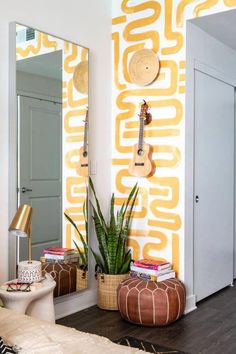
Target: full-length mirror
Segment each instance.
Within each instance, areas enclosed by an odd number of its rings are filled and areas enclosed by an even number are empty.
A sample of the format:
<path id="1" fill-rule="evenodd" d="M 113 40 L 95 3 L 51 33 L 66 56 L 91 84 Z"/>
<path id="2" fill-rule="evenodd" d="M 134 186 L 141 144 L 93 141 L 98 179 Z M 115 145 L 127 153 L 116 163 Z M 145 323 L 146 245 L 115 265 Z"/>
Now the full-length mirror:
<path id="1" fill-rule="evenodd" d="M 25 204 L 31 205 L 33 209 L 32 226 L 32 260 L 43 260 L 43 269 L 49 271 L 55 271 L 55 267 L 66 267 L 65 272 L 73 273 L 73 279 L 67 280 L 66 284 L 75 283 L 70 289 L 59 290 L 57 296 L 85 288 L 87 284 L 87 269 L 88 259 L 87 255 L 88 229 L 87 217 L 88 213 L 87 193 L 88 179 L 88 49 L 75 44 L 22 25 L 16 24 L 16 81 L 18 138 L 17 139 L 17 194 L 18 205 Z M 17 250 L 17 262 L 27 260 L 28 254 L 27 238 L 19 238 Z M 76 275 L 68 268 L 77 266 Z M 79 271 L 81 271 L 81 282 L 79 279 Z"/>

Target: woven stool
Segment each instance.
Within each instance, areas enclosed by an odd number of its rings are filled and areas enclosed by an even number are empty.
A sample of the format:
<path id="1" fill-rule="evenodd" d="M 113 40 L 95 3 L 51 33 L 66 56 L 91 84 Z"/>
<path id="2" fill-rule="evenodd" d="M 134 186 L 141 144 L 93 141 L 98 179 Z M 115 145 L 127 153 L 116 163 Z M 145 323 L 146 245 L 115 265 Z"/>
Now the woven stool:
<path id="1" fill-rule="evenodd" d="M 182 316 L 185 308 L 186 299 L 185 286 L 177 279 L 171 279 L 160 282 L 148 281 L 130 278 L 121 283 L 117 289 L 118 303 L 118 308 L 122 317 L 126 320 L 132 323 L 148 326 L 162 326 L 167 325 L 175 321 Z"/>

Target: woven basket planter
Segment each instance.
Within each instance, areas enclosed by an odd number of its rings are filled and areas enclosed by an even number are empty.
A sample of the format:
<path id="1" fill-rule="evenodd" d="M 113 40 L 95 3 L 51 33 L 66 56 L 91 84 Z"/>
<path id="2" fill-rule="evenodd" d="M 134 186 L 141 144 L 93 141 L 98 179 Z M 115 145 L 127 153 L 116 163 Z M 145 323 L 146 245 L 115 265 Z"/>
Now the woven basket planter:
<path id="1" fill-rule="evenodd" d="M 80 269 L 77 268 L 76 281 L 76 291 L 79 291 L 87 288 L 88 286 L 88 272 L 84 270 Z"/>
<path id="2" fill-rule="evenodd" d="M 117 289 L 120 283 L 129 277 L 129 274 L 122 274 L 114 275 L 98 273 L 97 278 L 98 283 L 97 292 L 97 304 L 99 308 L 107 310 L 118 310 L 117 299 Z"/>

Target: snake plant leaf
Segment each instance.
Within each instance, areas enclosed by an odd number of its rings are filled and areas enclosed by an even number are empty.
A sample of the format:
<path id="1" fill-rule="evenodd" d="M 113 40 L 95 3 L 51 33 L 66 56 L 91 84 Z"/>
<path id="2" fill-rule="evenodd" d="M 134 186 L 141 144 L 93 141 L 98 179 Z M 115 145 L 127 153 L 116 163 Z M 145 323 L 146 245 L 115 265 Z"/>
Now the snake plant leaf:
<path id="1" fill-rule="evenodd" d="M 110 260 L 109 262 L 109 257 L 106 239 L 107 238 L 106 235 L 107 231 L 103 226 L 97 212 L 95 208 L 93 206 L 93 217 L 95 229 L 98 241 L 99 249 L 101 253 L 101 255 L 104 261 L 104 263 L 107 269 L 111 268 L 109 266 Z"/>
<path id="2" fill-rule="evenodd" d="M 116 234 L 117 244 L 116 249 L 117 249 L 116 253 L 115 270 L 115 274 L 118 274 L 118 270 L 120 267 L 120 263 L 122 262 L 123 248 L 123 239 L 122 234 L 123 230 L 122 227 L 124 216 L 124 214 L 119 213 L 118 218 L 117 216 L 116 230 Z"/>
<path id="3" fill-rule="evenodd" d="M 75 243 L 77 242 L 73 240 L 73 241 L 78 252 L 81 259 L 83 265 L 87 265 L 88 264 L 87 259 L 85 255 L 80 249 L 77 243 Z"/>
<path id="4" fill-rule="evenodd" d="M 109 274 L 114 274 L 115 270 L 116 259 L 118 240 L 119 240 L 116 234 L 116 222 L 114 212 L 114 204 L 115 200 L 114 195 L 113 193 L 111 200 L 110 207 L 110 223 L 108 229 L 107 245 L 108 249 L 109 259 Z"/>
<path id="5" fill-rule="evenodd" d="M 116 259 L 115 272 L 117 274 L 119 274 L 119 270 L 122 268 L 124 255 L 125 251 L 125 239 L 123 235 L 123 233 L 120 234 L 120 239 L 118 247 L 117 255 Z"/>
<path id="6" fill-rule="evenodd" d="M 109 240 L 108 244 L 109 262 L 109 274 L 115 274 L 116 259 L 117 255 L 118 237 L 117 239 L 115 230 L 110 228 L 109 231 L 109 236 L 108 240 Z"/>
<path id="7" fill-rule="evenodd" d="M 116 230 L 118 236 L 122 230 L 125 216 L 124 209 L 125 208 L 120 208 L 122 209 L 118 212 L 117 219 L 117 225 Z"/>
<path id="8" fill-rule="evenodd" d="M 115 222 L 114 207 L 114 203 L 115 201 L 114 194 L 113 192 L 110 204 L 110 228 L 115 229 Z"/>
<path id="9" fill-rule="evenodd" d="M 123 227 L 124 220 L 126 219 L 127 215 L 127 210 L 129 206 L 130 202 L 132 202 L 132 199 L 135 194 L 136 194 L 137 188 L 137 182 L 132 189 L 127 199 L 126 203 L 123 204 L 121 210 L 120 208 L 120 212 L 118 214 L 118 222 L 120 226 L 120 229 L 124 228 Z M 135 201 L 132 203 L 134 206 Z"/>
<path id="10" fill-rule="evenodd" d="M 88 246 L 87 242 L 85 242 L 83 235 L 82 235 L 77 226 L 70 216 L 65 212 L 64 211 L 64 215 L 66 218 L 72 225 L 75 229 L 79 236 L 80 240 L 83 245 L 84 252 L 83 254 L 85 258 L 84 262 L 82 259 L 82 261 L 84 265 L 88 264 Z M 78 247 L 77 248 L 78 250 Z"/>
<path id="11" fill-rule="evenodd" d="M 90 248 L 95 260 L 96 264 L 98 265 L 102 272 L 107 274 L 108 272 L 108 270 L 104 264 L 100 256 L 91 249 L 93 248 Z"/>
<path id="12" fill-rule="evenodd" d="M 130 269 L 130 264 L 132 259 L 131 258 L 131 253 L 128 253 L 126 257 L 125 258 L 124 262 L 119 272 L 120 274 L 124 274 L 128 272 Z"/>
<path id="13" fill-rule="evenodd" d="M 131 201 L 136 192 L 137 188 L 137 182 L 132 189 L 127 199 L 125 207 L 124 214 L 126 214 L 126 212 Z"/>
<path id="14" fill-rule="evenodd" d="M 90 177 L 90 186 L 96 203 L 93 207 L 93 218 L 101 257 L 93 251 L 93 254 L 96 262 L 101 269 L 108 274 L 121 274 L 126 272 L 130 269 L 131 255 L 131 251 L 127 251 L 127 242 L 129 233 L 129 229 L 132 216 L 132 213 L 138 193 L 137 182 L 131 190 L 126 201 L 122 205 L 120 209 L 116 213 L 116 217 L 114 212 L 115 204 L 115 198 L 113 193 L 112 195 L 110 205 L 110 220 L 106 224 L 92 181 Z"/>
<path id="15" fill-rule="evenodd" d="M 86 244 L 88 244 L 88 209 L 89 205 L 88 194 L 88 187 L 86 187 L 86 198 L 83 204 L 83 213 L 85 225 L 86 237 L 85 236 L 86 240 Z"/>
<path id="16" fill-rule="evenodd" d="M 130 223 L 132 215 L 132 213 L 136 200 L 138 195 L 139 189 L 137 188 L 133 198 L 132 203 L 130 207 L 130 210 L 129 210 L 127 219 L 128 223 L 127 221 L 128 228 L 130 227 Z"/>
<path id="17" fill-rule="evenodd" d="M 126 238 L 126 242 L 127 241 L 129 234 L 130 225 L 132 214 L 133 208 L 135 204 L 136 199 L 139 191 L 137 188 L 136 191 L 133 197 L 132 203 L 128 212 L 127 213 L 125 221 L 125 225 L 123 227 L 123 231 L 124 237 Z M 126 243 L 125 246 L 126 248 Z"/>
<path id="18" fill-rule="evenodd" d="M 82 235 L 77 226 L 70 216 L 65 212 L 64 213 L 64 214 L 66 218 L 73 226 L 78 234 L 80 238 L 81 243 L 82 242 L 84 249 L 88 249 L 88 246 L 84 239 L 83 235 Z"/>
<path id="19" fill-rule="evenodd" d="M 106 224 L 106 223 L 101 210 L 100 204 L 97 197 L 96 193 L 91 177 L 89 177 L 89 184 L 93 193 L 96 204 L 97 210 L 97 212 L 101 221 L 101 223 L 105 228 Z"/>
<path id="20" fill-rule="evenodd" d="M 129 250 L 125 253 L 125 261 L 126 259 L 129 255 L 130 254 L 131 256 L 131 249 L 127 249 Z"/>

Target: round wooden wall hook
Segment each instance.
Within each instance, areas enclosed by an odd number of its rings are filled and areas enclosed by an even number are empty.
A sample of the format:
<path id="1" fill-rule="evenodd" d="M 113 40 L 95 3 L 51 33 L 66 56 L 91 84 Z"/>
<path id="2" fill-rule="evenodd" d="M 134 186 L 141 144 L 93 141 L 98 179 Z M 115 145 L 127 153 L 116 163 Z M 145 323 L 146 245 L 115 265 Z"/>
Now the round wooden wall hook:
<path id="1" fill-rule="evenodd" d="M 76 90 L 80 93 L 87 94 L 88 92 L 88 62 L 89 61 L 85 60 L 83 61 L 82 61 L 75 67 L 73 77 L 73 84 Z"/>
<path id="2" fill-rule="evenodd" d="M 129 65 L 129 72 L 130 78 L 132 82 L 138 85 L 143 86 L 147 85 L 153 82 L 157 76 L 159 72 L 160 68 L 159 60 L 156 54 L 153 50 L 144 48 L 135 52 L 131 58 Z"/>

